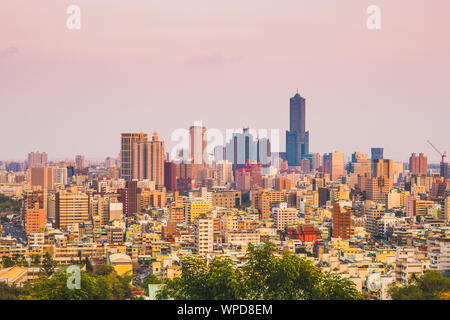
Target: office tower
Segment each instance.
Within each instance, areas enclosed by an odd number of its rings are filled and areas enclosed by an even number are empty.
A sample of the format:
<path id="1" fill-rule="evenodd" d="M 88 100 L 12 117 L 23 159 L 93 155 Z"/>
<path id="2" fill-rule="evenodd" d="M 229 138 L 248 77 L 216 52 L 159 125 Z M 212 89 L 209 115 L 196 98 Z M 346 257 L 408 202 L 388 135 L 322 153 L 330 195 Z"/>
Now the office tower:
<path id="1" fill-rule="evenodd" d="M 424 156 L 423 153 L 420 153 L 418 158 L 414 152 L 409 159 L 409 170 L 411 174 L 416 175 L 427 175 L 427 157 Z"/>
<path id="2" fill-rule="evenodd" d="M 329 154 L 328 159 L 327 157 L 329 167 L 328 172 L 332 181 L 337 181 L 340 177 L 345 176 L 345 169 L 344 154 L 341 152 L 337 151 Z"/>
<path id="3" fill-rule="evenodd" d="M 125 179 L 126 181 L 130 181 L 134 179 L 143 180 L 145 179 L 144 174 L 144 158 L 145 152 L 144 147 L 146 142 L 148 142 L 148 135 L 143 133 L 123 133 L 121 136 L 121 163 L 121 178 Z"/>
<path id="4" fill-rule="evenodd" d="M 321 167 L 323 162 L 322 161 L 322 155 L 319 153 L 311 153 L 312 155 L 313 160 L 312 163 L 312 168 L 313 170 L 317 170 Z"/>
<path id="5" fill-rule="evenodd" d="M 262 168 L 264 173 L 268 173 L 268 169 L 271 165 L 272 161 L 271 160 L 272 157 L 270 140 L 266 138 L 262 138 L 257 140 L 257 157 L 256 161 L 262 164 Z"/>
<path id="6" fill-rule="evenodd" d="M 206 151 L 207 143 L 206 131 L 207 131 L 206 127 L 195 125 L 190 127 L 189 131 L 190 137 L 190 159 L 192 164 L 204 164 L 205 162 L 204 156 Z"/>
<path id="7" fill-rule="evenodd" d="M 380 159 L 383 159 L 384 148 L 371 148 L 371 157 L 372 161 Z"/>
<path id="8" fill-rule="evenodd" d="M 366 154 L 362 154 L 358 152 L 353 153 L 352 155 L 351 172 L 357 174 L 364 176 L 364 175 L 371 176 L 371 159 L 368 159 Z"/>
<path id="9" fill-rule="evenodd" d="M 148 135 L 143 133 L 125 133 L 121 135 L 121 177 L 127 181 L 130 181 L 136 179 L 140 181 L 143 180 L 148 179 L 155 182 L 158 187 L 162 187 L 164 184 L 164 142 L 159 140 L 156 132 L 154 132 L 151 142 L 148 139 Z"/>
<path id="10" fill-rule="evenodd" d="M 48 165 L 48 156 L 46 152 L 41 153 L 39 152 L 32 152 L 28 154 L 28 166 L 29 168 L 34 167 L 44 167 Z"/>
<path id="11" fill-rule="evenodd" d="M 58 167 L 55 167 L 54 170 L 54 184 L 57 185 L 63 186 L 67 185 L 67 168 L 63 167 L 62 168 Z"/>
<path id="12" fill-rule="evenodd" d="M 232 164 L 226 160 L 225 160 L 215 164 L 214 163 L 215 177 L 219 186 L 223 186 L 227 184 L 228 183 L 232 183 L 233 181 L 233 175 Z"/>
<path id="13" fill-rule="evenodd" d="M 390 159 L 375 159 L 377 160 L 372 160 L 372 177 L 375 178 L 381 177 L 385 177 L 392 180 L 393 178 L 393 161 Z"/>
<path id="14" fill-rule="evenodd" d="M 32 188 L 40 188 L 48 190 L 53 190 L 54 188 L 54 168 L 38 167 L 33 167 L 28 170 L 28 178 L 29 186 Z"/>
<path id="15" fill-rule="evenodd" d="M 341 210 L 339 203 L 335 203 L 333 207 L 333 238 L 340 238 L 346 240 L 350 238 L 351 220 L 351 216 L 350 212 L 346 212 Z"/>
<path id="16" fill-rule="evenodd" d="M 207 216 L 203 216 L 195 220 L 194 227 L 194 243 L 195 253 L 198 254 L 203 255 L 208 253 L 212 253 L 214 249 L 214 220 L 206 217 Z"/>
<path id="17" fill-rule="evenodd" d="M 256 162 L 258 158 L 257 152 L 258 150 L 258 141 L 253 136 L 250 128 L 243 128 L 240 132 L 236 132 L 232 134 L 230 141 L 226 145 L 226 160 L 233 164 L 233 171 L 235 175 L 238 169 L 245 169 L 247 162 Z M 261 149 L 263 153 L 263 148 L 261 148 Z"/>
<path id="18" fill-rule="evenodd" d="M 85 156 L 83 155 L 77 155 L 75 158 L 75 169 L 79 170 L 83 170 L 86 167 L 85 162 Z"/>
<path id="19" fill-rule="evenodd" d="M 146 168 L 146 174 L 145 178 L 155 182 L 158 189 L 164 186 L 164 142 L 158 139 L 158 135 L 154 131 L 151 142 L 147 143 Z"/>
<path id="20" fill-rule="evenodd" d="M 72 166 L 68 166 L 67 169 L 67 176 L 68 178 L 72 178 L 75 174 L 75 168 Z"/>
<path id="21" fill-rule="evenodd" d="M 164 166 L 164 185 L 168 192 L 169 191 L 175 191 L 177 188 L 176 175 L 177 167 L 175 163 L 169 161 L 165 161 Z"/>
<path id="22" fill-rule="evenodd" d="M 225 160 L 226 158 L 226 149 L 224 146 L 220 145 L 215 147 L 214 148 L 213 152 L 214 156 L 214 163 L 218 163 Z"/>
<path id="23" fill-rule="evenodd" d="M 300 162 L 304 155 L 309 153 L 309 130 L 307 133 L 305 130 L 306 117 L 305 110 L 305 99 L 303 98 L 297 93 L 294 97 L 290 99 L 290 130 L 286 132 L 286 149 L 287 159 L 289 166 L 299 166 L 302 164 Z"/>
<path id="24" fill-rule="evenodd" d="M 279 207 L 275 208 L 273 208 L 274 219 L 274 223 L 277 229 L 278 230 L 283 231 L 289 225 L 291 225 L 296 224 L 299 218 L 299 211 L 295 208 L 288 208 L 286 203 L 280 203 Z"/>
<path id="25" fill-rule="evenodd" d="M 67 228 L 76 224 L 80 224 L 89 219 L 89 196 L 85 194 L 79 192 L 75 189 L 71 190 L 63 190 L 59 191 L 56 195 L 56 215 L 55 220 L 56 224 L 56 228 L 63 230 L 67 230 Z"/>

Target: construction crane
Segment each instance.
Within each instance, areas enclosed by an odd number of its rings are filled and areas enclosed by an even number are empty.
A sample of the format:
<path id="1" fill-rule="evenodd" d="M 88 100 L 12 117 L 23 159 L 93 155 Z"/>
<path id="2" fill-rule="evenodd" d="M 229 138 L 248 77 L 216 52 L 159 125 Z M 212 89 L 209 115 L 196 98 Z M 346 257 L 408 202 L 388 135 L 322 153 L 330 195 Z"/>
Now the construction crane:
<path id="1" fill-rule="evenodd" d="M 438 150 L 431 142 L 432 141 L 427 140 L 428 144 L 430 144 L 433 149 L 440 155 L 442 159 L 441 161 L 441 165 L 444 165 L 445 163 L 445 158 L 447 157 L 446 152 L 446 151 L 443 153 Z"/>

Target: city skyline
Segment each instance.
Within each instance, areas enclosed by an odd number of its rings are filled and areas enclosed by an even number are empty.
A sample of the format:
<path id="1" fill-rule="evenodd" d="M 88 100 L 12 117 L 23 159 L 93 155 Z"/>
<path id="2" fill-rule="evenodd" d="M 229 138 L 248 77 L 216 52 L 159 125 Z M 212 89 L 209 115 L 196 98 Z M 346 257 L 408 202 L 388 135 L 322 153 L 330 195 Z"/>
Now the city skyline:
<path id="1" fill-rule="evenodd" d="M 143 2 L 125 6 L 114 0 L 106 7 L 94 1 L 80 3 L 83 23 L 80 30 L 71 31 L 66 28 L 66 4 L 54 0 L 39 4 L 7 0 L 2 6 L 2 43 L 0 47 L 0 100 L 5 121 L 0 130 L 4 137 L 2 160 L 23 160 L 31 150 L 46 151 L 53 160 L 83 154 L 94 159 L 117 155 L 119 148 L 116 137 L 123 132 L 158 132 L 171 149 L 170 134 L 175 128 L 187 128 L 199 119 L 208 128 L 279 128 L 282 150 L 289 122 L 287 100 L 297 89 L 307 100 L 308 129 L 313 133 L 310 140 L 311 152 L 342 151 L 347 157 L 355 151 L 367 153 L 374 146 L 384 147 L 388 157 L 407 162 L 411 152 L 425 153 L 431 163 L 439 163 L 439 156 L 425 143 L 429 139 L 441 150 L 450 150 L 445 134 L 446 122 L 450 115 L 446 94 L 450 67 L 450 46 L 446 40 L 450 24 L 445 14 L 450 8 L 449 2 L 439 0 L 432 6 L 422 0 L 377 1 L 383 12 L 382 29 L 375 31 L 368 30 L 366 25 L 368 1 L 349 0 L 344 4 L 287 1 L 275 8 L 266 1 L 249 1 L 237 6 L 235 1 L 213 5 L 202 0 L 188 4 L 151 3 Z M 21 127 L 20 135 L 14 133 L 19 123 Z M 90 132 L 100 127 L 94 136 Z"/>

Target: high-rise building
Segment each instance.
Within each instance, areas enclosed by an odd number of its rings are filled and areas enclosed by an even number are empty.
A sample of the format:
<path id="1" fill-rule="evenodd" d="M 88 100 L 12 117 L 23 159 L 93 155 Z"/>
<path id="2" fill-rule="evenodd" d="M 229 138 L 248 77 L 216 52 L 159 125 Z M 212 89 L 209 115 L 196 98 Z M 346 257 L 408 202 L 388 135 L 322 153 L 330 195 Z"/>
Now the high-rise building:
<path id="1" fill-rule="evenodd" d="M 86 166 L 85 161 L 85 156 L 83 155 L 77 155 L 75 158 L 75 169 L 79 170 L 83 170 Z"/>
<path id="2" fill-rule="evenodd" d="M 390 159 L 379 159 L 373 160 L 372 158 L 372 177 L 375 178 L 384 177 L 392 180 L 393 178 L 393 161 Z"/>
<path id="3" fill-rule="evenodd" d="M 448 179 L 449 175 L 449 170 L 448 163 L 442 162 L 441 161 L 440 170 L 440 176 L 444 178 L 444 179 Z"/>
<path id="4" fill-rule="evenodd" d="M 206 127 L 196 125 L 190 127 L 189 131 L 190 137 L 190 157 L 191 163 L 196 164 L 204 164 L 205 160 L 204 156 L 206 151 L 207 143 L 206 131 L 207 131 Z"/>
<path id="5" fill-rule="evenodd" d="M 214 246 L 214 220 L 205 216 L 203 216 L 196 219 L 194 223 L 194 245 L 195 253 L 202 255 L 213 252 Z"/>
<path id="6" fill-rule="evenodd" d="M 337 181 L 340 177 L 345 176 L 345 167 L 344 154 L 341 152 L 337 151 L 329 154 L 329 169 L 330 177 L 332 181 Z"/>
<path id="7" fill-rule="evenodd" d="M 130 181 L 134 179 L 142 180 L 146 178 L 144 178 L 144 154 L 145 156 L 144 147 L 145 143 L 148 142 L 148 135 L 143 133 L 123 133 L 121 136 L 121 163 L 121 177 L 127 181 Z"/>
<path id="8" fill-rule="evenodd" d="M 418 158 L 414 152 L 409 159 L 409 170 L 411 174 L 416 175 L 427 175 L 427 157 L 424 156 L 423 153 L 420 153 Z"/>
<path id="9" fill-rule="evenodd" d="M 286 149 L 287 159 L 289 166 L 300 166 L 302 157 L 309 153 L 309 131 L 305 132 L 306 124 L 305 99 L 297 93 L 294 97 L 290 99 L 290 130 L 286 132 Z"/>
<path id="10" fill-rule="evenodd" d="M 46 218 L 46 212 L 43 206 L 41 206 L 39 202 L 35 202 L 37 203 L 34 203 L 34 208 L 27 208 L 26 211 L 26 232 L 28 236 L 31 233 L 36 233 L 41 232 L 45 228 Z"/>
<path id="11" fill-rule="evenodd" d="M 371 157 L 372 161 L 380 159 L 383 159 L 384 148 L 371 148 Z"/>
<path id="12" fill-rule="evenodd" d="M 63 186 L 67 185 L 67 168 L 65 167 L 59 168 L 61 167 L 55 167 L 54 170 L 54 184 L 57 185 Z"/>
<path id="13" fill-rule="evenodd" d="M 333 238 L 340 238 L 345 240 L 350 238 L 351 220 L 351 214 L 352 213 L 341 210 L 339 203 L 335 203 L 333 207 Z"/>
<path id="14" fill-rule="evenodd" d="M 164 147 L 164 142 L 158 139 L 158 136 L 156 132 L 154 132 L 151 141 L 147 145 L 147 153 L 145 161 L 146 161 L 145 179 L 148 179 L 155 182 L 156 187 L 160 188 L 164 186 L 164 154 L 165 156 Z"/>
<path id="15" fill-rule="evenodd" d="M 49 190 L 53 190 L 54 188 L 54 168 L 40 167 L 33 167 L 28 170 L 28 178 L 29 186 L 32 188 L 39 188 Z"/>
<path id="16" fill-rule="evenodd" d="M 41 153 L 39 152 L 32 152 L 28 154 L 28 166 L 29 168 L 34 167 L 44 167 L 48 165 L 48 156 L 46 152 Z"/>
<path id="17" fill-rule="evenodd" d="M 175 163 L 169 161 L 165 161 L 164 166 L 164 185 L 168 192 L 169 191 L 175 191 L 177 188 L 177 184 L 176 177 L 177 167 Z"/>
<path id="18" fill-rule="evenodd" d="M 140 181 L 147 179 L 155 182 L 157 186 L 164 186 L 164 142 L 159 140 L 156 132 L 154 132 L 151 142 L 148 139 L 148 135 L 143 133 L 124 133 L 121 137 L 121 177 L 127 181 L 130 181 L 136 179 Z"/>
<path id="19" fill-rule="evenodd" d="M 59 191 L 56 195 L 56 215 L 55 220 L 57 228 L 65 230 L 70 226 L 72 226 L 76 224 L 80 224 L 89 219 L 89 196 L 78 191 L 74 189 L 75 190 L 63 190 Z"/>

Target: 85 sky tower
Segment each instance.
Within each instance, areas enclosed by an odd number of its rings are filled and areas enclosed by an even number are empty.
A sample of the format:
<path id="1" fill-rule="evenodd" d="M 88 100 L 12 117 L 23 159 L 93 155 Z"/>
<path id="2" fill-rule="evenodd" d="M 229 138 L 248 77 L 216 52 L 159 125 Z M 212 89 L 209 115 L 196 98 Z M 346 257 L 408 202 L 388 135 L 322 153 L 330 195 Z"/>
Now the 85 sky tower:
<path id="1" fill-rule="evenodd" d="M 289 166 L 300 166 L 303 156 L 309 153 L 309 131 L 305 131 L 305 99 L 297 92 L 295 96 L 290 99 L 290 130 L 286 132 L 286 155 Z"/>

